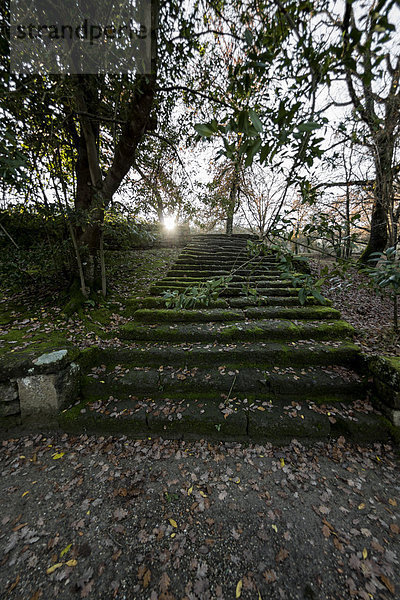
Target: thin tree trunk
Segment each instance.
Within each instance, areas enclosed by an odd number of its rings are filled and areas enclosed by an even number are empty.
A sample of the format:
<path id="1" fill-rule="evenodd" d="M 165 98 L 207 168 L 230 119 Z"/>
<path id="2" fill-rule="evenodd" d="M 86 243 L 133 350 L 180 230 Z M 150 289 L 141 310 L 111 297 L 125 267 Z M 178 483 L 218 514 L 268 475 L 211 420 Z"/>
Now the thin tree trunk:
<path id="1" fill-rule="evenodd" d="M 104 247 L 104 232 L 102 229 L 100 236 L 100 254 L 101 276 L 101 280 L 102 294 L 105 299 L 107 293 L 106 272 L 105 264 Z"/>
<path id="2" fill-rule="evenodd" d="M 350 258 L 351 252 L 351 234 L 350 211 L 350 193 L 348 185 L 346 188 L 346 228 L 345 226 L 346 237 L 344 247 L 344 258 Z"/>
<path id="3" fill-rule="evenodd" d="M 239 176 L 238 167 L 235 163 L 235 168 L 233 176 L 232 185 L 230 191 L 228 207 L 227 211 L 226 228 L 226 235 L 232 235 L 233 231 L 233 222 L 235 210 L 237 202 L 238 193 L 239 185 Z"/>
<path id="4" fill-rule="evenodd" d="M 7 236 L 11 241 L 18 250 L 19 248 L 19 246 L 18 245 L 12 237 L 7 231 L 1 223 L 0 222 L 0 227 Z"/>
<path id="5" fill-rule="evenodd" d="M 68 226 L 73 244 L 76 258 L 77 262 L 79 276 L 80 282 L 81 291 L 84 297 L 88 296 L 85 280 L 84 272 L 83 268 L 78 244 L 76 238 L 74 230 L 67 216 Z"/>
<path id="6" fill-rule="evenodd" d="M 371 222 L 370 237 L 366 248 L 360 258 L 361 262 L 366 263 L 373 252 L 383 252 L 385 249 L 389 240 L 389 216 L 392 210 L 393 204 L 393 174 L 392 169 L 393 147 L 388 141 L 386 136 L 377 136 L 376 142 L 377 152 L 375 162 L 376 178 L 374 192 L 374 201 L 371 218 Z M 391 231 L 390 239 L 394 233 Z"/>

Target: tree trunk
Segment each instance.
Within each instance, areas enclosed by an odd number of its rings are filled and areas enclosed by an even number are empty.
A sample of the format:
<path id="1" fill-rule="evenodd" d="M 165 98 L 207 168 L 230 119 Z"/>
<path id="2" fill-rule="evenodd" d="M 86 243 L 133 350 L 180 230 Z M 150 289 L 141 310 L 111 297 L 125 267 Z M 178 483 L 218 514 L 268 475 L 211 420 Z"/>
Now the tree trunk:
<path id="1" fill-rule="evenodd" d="M 136 149 L 147 131 L 155 127 L 155 122 L 150 117 L 154 99 L 157 74 L 157 35 L 159 15 L 159 0 L 151 0 L 152 17 L 151 34 L 151 74 L 136 74 L 135 86 L 126 111 L 127 117 L 114 152 L 112 163 L 105 176 L 102 171 L 99 154 L 99 122 L 87 115 L 98 115 L 99 107 L 98 75 L 79 75 L 72 78 L 75 85 L 74 96 L 80 124 L 80 136 L 76 143 L 78 154 L 76 169 L 77 185 L 75 204 L 77 220 L 76 227 L 76 236 L 83 258 L 82 263 L 85 268 L 85 280 L 92 291 L 104 289 L 104 280 L 102 286 L 101 267 L 101 241 L 104 212 L 134 162 Z"/>
<path id="2" fill-rule="evenodd" d="M 350 258 L 351 254 L 351 233 L 350 210 L 350 196 L 349 185 L 346 188 L 346 216 L 345 235 L 346 237 L 344 247 L 344 251 L 343 255 L 346 259 Z"/>
<path id="3" fill-rule="evenodd" d="M 100 248 L 101 228 L 104 217 L 104 208 L 101 203 L 92 184 L 85 141 L 81 135 L 77 164 L 76 169 L 77 183 L 75 203 L 75 215 L 76 219 L 75 228 L 75 233 L 78 247 L 82 262 L 85 281 L 92 292 L 96 287 L 100 288 L 101 282 Z"/>
<path id="4" fill-rule="evenodd" d="M 367 263 L 372 253 L 384 251 L 389 240 L 389 215 L 391 214 L 393 205 L 393 174 L 392 170 L 393 146 L 384 134 L 376 137 L 377 154 L 375 158 L 375 168 L 376 172 L 375 177 L 374 202 L 372 210 L 370 236 L 367 246 L 360 258 L 361 262 Z M 391 232 L 390 238 L 392 238 L 393 232 Z"/>
<path id="5" fill-rule="evenodd" d="M 164 212 L 164 204 L 160 195 L 158 193 L 157 195 L 156 201 L 157 203 L 157 214 L 159 223 L 162 225 L 164 222 L 165 217 Z"/>
<path id="6" fill-rule="evenodd" d="M 232 235 L 233 231 L 233 222 L 237 201 L 239 186 L 239 177 L 238 166 L 235 164 L 235 168 L 232 181 L 232 185 L 230 191 L 228 207 L 227 211 L 226 228 L 226 235 Z"/>
<path id="7" fill-rule="evenodd" d="M 228 210 L 226 222 L 226 234 L 228 235 L 232 235 L 233 231 L 233 223 L 234 211 L 232 208 L 231 203 L 228 208 Z"/>

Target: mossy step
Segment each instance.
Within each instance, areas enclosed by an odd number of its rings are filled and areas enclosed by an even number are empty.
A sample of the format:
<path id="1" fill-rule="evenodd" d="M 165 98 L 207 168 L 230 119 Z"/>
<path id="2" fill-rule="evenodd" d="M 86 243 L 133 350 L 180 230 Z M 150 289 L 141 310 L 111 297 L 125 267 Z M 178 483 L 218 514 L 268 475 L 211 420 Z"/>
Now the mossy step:
<path id="1" fill-rule="evenodd" d="M 233 240 L 243 240 L 246 244 L 248 239 L 256 240 L 259 237 L 255 234 L 251 233 L 237 233 L 227 234 L 223 232 L 217 233 L 201 233 L 193 234 L 192 239 L 201 240 L 207 240 L 207 241 L 215 239 L 220 239 L 225 240 L 230 242 Z"/>
<path id="2" fill-rule="evenodd" d="M 254 276 L 269 277 L 275 276 L 278 277 L 282 275 L 281 271 L 277 270 L 271 270 L 257 269 L 253 270 L 247 269 L 237 269 L 231 270 L 226 268 L 224 269 L 205 269 L 200 266 L 199 268 L 194 268 L 192 264 L 189 268 L 177 266 L 175 265 L 171 270 L 167 272 L 167 276 L 180 277 L 184 277 L 186 276 L 195 278 L 198 277 L 205 277 L 210 278 L 224 276 L 232 274 L 236 276 L 241 276 L 245 278 Z"/>
<path id="3" fill-rule="evenodd" d="M 359 363 L 360 352 L 359 347 L 350 342 L 297 342 L 243 343 L 229 345 L 192 343 L 192 344 L 138 345 L 134 347 L 99 348 L 93 347 L 82 352 L 80 358 L 79 363 L 83 372 L 96 374 L 102 380 L 101 371 L 98 375 L 98 365 L 105 365 L 122 373 L 123 369 L 138 366 L 160 367 L 162 365 L 174 365 L 178 367 L 199 367 L 207 365 L 225 365 L 228 371 L 246 366 L 255 367 L 272 368 L 278 366 L 296 366 L 300 367 L 316 365 L 334 365 L 355 366 Z"/>
<path id="4" fill-rule="evenodd" d="M 276 264 L 272 264 L 264 261 L 255 261 L 251 263 L 247 260 L 238 256 L 237 258 L 228 260 L 222 260 L 217 257 L 206 259 L 195 257 L 190 257 L 178 258 L 174 264 L 177 266 L 192 267 L 197 265 L 222 269 L 226 268 L 245 267 L 249 269 L 254 268 L 272 269 L 276 270 L 277 268 Z"/>
<path id="5" fill-rule="evenodd" d="M 247 319 L 272 319 L 276 318 L 310 320 L 330 320 L 339 319 L 340 315 L 339 311 L 328 307 L 319 306 L 317 307 L 250 307 L 243 310 L 231 310 L 204 308 L 192 309 L 138 309 L 133 315 L 136 322 L 156 323 L 167 322 L 171 323 L 184 322 L 196 322 L 237 321 Z"/>
<path id="6" fill-rule="evenodd" d="M 278 261 L 269 257 L 261 256 L 251 257 L 245 252 L 238 250 L 234 250 L 230 253 L 213 250 L 209 252 L 186 251 L 181 253 L 180 254 L 177 259 L 200 260 L 214 260 L 225 261 L 240 260 L 244 262 L 248 262 L 251 264 L 264 263 L 270 265 L 276 265 Z"/>
<path id="7" fill-rule="evenodd" d="M 279 296 L 294 296 L 298 297 L 299 290 L 297 288 L 285 287 L 261 287 L 256 289 L 259 296 L 266 296 L 270 295 Z M 165 293 L 163 292 L 176 290 L 179 292 L 183 292 L 188 289 L 189 285 L 161 285 L 157 284 L 150 287 L 150 294 L 159 296 Z M 230 297 L 243 296 L 244 294 L 242 288 L 228 287 L 219 292 L 221 297 Z"/>
<path id="8" fill-rule="evenodd" d="M 178 269 L 174 267 L 167 272 L 167 277 L 179 277 L 177 278 L 186 277 L 190 277 L 193 279 L 209 279 L 215 277 L 225 276 L 230 274 L 230 271 L 228 269 L 219 271 L 203 270 L 194 270 Z"/>
<path id="9" fill-rule="evenodd" d="M 251 259 L 246 251 L 238 251 L 237 249 L 227 250 L 216 249 L 212 250 L 199 250 L 188 248 L 180 253 L 179 257 L 187 257 L 185 256 L 204 258 L 213 258 L 217 257 L 223 260 L 227 258 L 228 259 L 235 258 L 239 255 L 248 260 Z M 268 258 L 270 262 L 276 262 L 272 258 Z"/>
<path id="10" fill-rule="evenodd" d="M 125 396 L 139 393 L 143 394 L 161 391 L 167 394 L 210 391 L 219 394 L 223 393 L 232 397 L 239 393 L 282 396 L 288 399 L 297 399 L 299 395 L 310 397 L 327 394 L 338 399 L 349 398 L 362 398 L 365 394 L 365 384 L 353 371 L 342 366 L 309 366 L 305 368 L 283 367 L 274 367 L 267 370 L 260 368 L 250 367 L 228 370 L 225 364 L 218 368 L 211 366 L 182 369 L 178 367 L 162 365 L 162 369 L 145 366 L 128 368 L 103 372 L 101 380 L 86 376 L 82 377 L 81 393 L 83 397 L 95 397 L 100 395 Z"/>
<path id="11" fill-rule="evenodd" d="M 240 308 L 264 306 L 279 307 L 294 306 L 301 307 L 298 296 L 271 296 L 254 298 L 250 297 L 235 297 L 227 298 L 228 305 L 233 308 Z M 321 306 L 320 302 L 312 296 L 308 296 L 307 299 L 306 306 Z M 331 306 L 332 302 L 329 300 L 325 299 L 325 307 Z"/>
<path id="12" fill-rule="evenodd" d="M 266 306 L 279 308 L 286 307 L 295 307 L 302 308 L 297 297 L 286 297 L 282 296 L 278 297 L 272 296 L 267 297 L 261 297 L 257 299 L 244 297 L 224 298 L 219 298 L 209 304 L 207 308 L 233 308 L 262 307 Z M 131 317 L 135 311 L 141 308 L 165 308 L 165 299 L 161 296 L 151 296 L 147 297 L 127 299 L 125 302 L 126 307 L 125 314 Z M 314 306 L 321 306 L 319 302 L 312 297 L 307 297 L 307 307 Z M 326 300 L 327 307 L 331 305 L 330 301 Z"/>
<path id="13" fill-rule="evenodd" d="M 212 245 L 227 245 L 229 248 L 233 245 L 242 245 L 243 247 L 247 247 L 248 239 L 256 239 L 251 236 L 242 236 L 236 235 L 230 236 L 222 235 L 211 235 L 207 234 L 207 235 L 200 234 L 198 237 L 196 236 L 191 237 L 189 245 L 194 245 L 196 244 L 207 248 Z"/>
<path id="14" fill-rule="evenodd" d="M 317 413 L 306 406 L 302 407 L 301 414 L 303 418 L 294 419 L 282 404 L 267 404 L 266 408 L 261 403 L 250 406 L 237 402 L 228 407 L 220 407 L 216 402 L 200 397 L 189 400 L 185 398 L 178 401 L 167 397 L 154 399 L 153 398 L 87 402 L 83 402 L 59 414 L 59 426 L 70 434 L 79 432 L 128 435 L 134 437 L 160 435 L 166 438 L 181 438 L 185 439 L 202 438 L 228 440 L 243 440 L 258 439 L 278 443 L 285 443 L 294 438 L 314 440 L 326 439 L 330 433 L 330 423 L 326 416 Z"/>
<path id="15" fill-rule="evenodd" d="M 241 249 L 247 252 L 248 246 L 247 240 L 230 240 L 230 241 L 214 239 L 215 240 L 208 240 L 205 244 L 203 240 L 193 240 L 183 249 L 189 248 L 199 250 L 203 250 L 218 249 L 225 250 L 223 249 L 231 250 L 232 248 L 237 249 Z"/>
<path id="16" fill-rule="evenodd" d="M 227 262 L 239 260 L 251 264 L 259 264 L 276 265 L 277 261 L 265 256 L 259 256 L 251 257 L 246 253 L 239 250 L 230 253 L 230 256 L 224 256 L 216 250 L 207 253 L 189 252 L 189 251 L 180 253 L 177 260 L 186 260 L 190 261 L 194 260 L 203 261 L 212 261 Z"/>
<path id="17" fill-rule="evenodd" d="M 289 286 L 291 282 L 289 279 L 265 279 L 253 280 L 231 281 L 223 285 L 228 289 L 250 289 L 282 287 Z M 167 277 L 157 282 L 157 285 L 164 285 L 162 286 L 170 285 L 190 287 L 194 287 L 208 280 L 190 280 L 183 278 L 171 278 Z"/>
<path id="18" fill-rule="evenodd" d="M 177 271 L 170 273 L 172 272 L 168 272 L 166 276 L 161 280 L 164 282 L 176 281 L 181 282 L 187 282 L 193 284 L 210 280 L 212 277 L 208 275 L 202 276 L 195 272 L 193 274 L 187 275 L 182 271 Z M 277 281 L 281 279 L 282 275 L 269 275 L 265 273 L 259 275 L 248 275 L 250 276 L 236 275 L 236 274 L 231 276 L 231 282 L 236 282 L 245 283 L 245 284 L 251 280 L 252 282 L 267 281 Z"/>
<path id="19" fill-rule="evenodd" d="M 247 244 L 233 244 L 229 245 L 216 242 L 212 244 L 206 246 L 197 244 L 198 245 L 192 244 L 185 247 L 182 251 L 183 253 L 187 252 L 192 253 L 206 253 L 215 252 L 227 254 L 232 254 L 233 252 L 240 253 L 244 255 L 248 256 L 248 249 Z"/>
<path id="20" fill-rule="evenodd" d="M 139 297 L 125 300 L 126 307 L 125 314 L 133 315 L 136 310 L 141 309 L 151 309 L 149 308 L 161 309 L 165 308 L 165 299 L 161 296 L 150 296 L 146 297 Z M 227 308 L 228 306 L 227 300 L 221 298 L 217 298 L 217 299 L 211 302 L 210 303 L 207 308 Z"/>
<path id="21" fill-rule="evenodd" d="M 242 342 L 247 341 L 263 341 L 307 339 L 320 340 L 337 340 L 352 337 L 354 333 L 354 328 L 346 322 L 339 320 L 335 321 L 319 322 L 296 321 L 272 319 L 274 320 L 261 320 L 228 324 L 184 324 L 149 326 L 132 323 L 122 326 L 119 331 L 119 338 L 142 341 L 202 341 L 216 341 L 228 343 L 232 341 Z"/>
<path id="22" fill-rule="evenodd" d="M 248 257 L 247 247 L 242 245 L 226 246 L 215 244 L 208 247 L 194 246 L 187 247 L 180 253 L 183 254 L 208 255 L 212 254 L 216 254 L 230 256 L 230 255 L 239 254 L 243 256 Z"/>
<path id="23" fill-rule="evenodd" d="M 62 412 L 59 416 L 59 426 L 69 433 L 94 433 L 127 435 L 133 437 L 142 437 L 152 435 L 159 435 L 166 438 L 192 439 L 197 437 L 223 440 L 228 439 L 271 442 L 277 444 L 287 443 L 294 438 L 304 440 L 315 441 L 343 435 L 357 442 L 373 442 L 390 440 L 391 427 L 389 422 L 380 415 L 375 413 L 366 414 L 360 410 L 345 407 L 341 410 L 327 404 L 324 411 L 320 411 L 316 405 L 311 402 L 293 402 L 289 404 L 275 399 L 269 402 L 262 399 L 248 400 L 235 399 L 226 403 L 198 395 L 189 398 L 184 396 L 173 398 L 162 396 L 147 398 L 132 397 L 128 399 L 108 398 L 82 402 Z M 320 398 L 322 404 L 324 399 Z"/>
<path id="24" fill-rule="evenodd" d="M 165 322 L 175 323 L 180 322 L 198 322 L 227 321 L 238 321 L 246 319 L 243 311 L 237 310 L 215 309 L 205 308 L 189 310 L 181 309 L 177 310 L 164 308 L 166 309 L 140 309 L 135 312 L 133 316 L 136 322 L 156 323 Z"/>
<path id="25" fill-rule="evenodd" d="M 244 310 L 247 318 L 256 319 L 268 319 L 279 318 L 295 320 L 331 320 L 340 319 L 340 312 L 330 307 L 317 305 L 317 306 L 280 307 L 279 306 L 263 307 L 255 306 L 257 307 L 245 307 Z"/>
<path id="26" fill-rule="evenodd" d="M 240 244 L 246 247 L 249 239 L 256 239 L 251 236 L 243 236 L 237 235 L 229 236 L 222 234 L 196 234 L 190 238 L 190 245 L 194 244 L 203 245 L 207 247 L 214 244 L 226 244 L 230 246 L 234 244 Z"/>

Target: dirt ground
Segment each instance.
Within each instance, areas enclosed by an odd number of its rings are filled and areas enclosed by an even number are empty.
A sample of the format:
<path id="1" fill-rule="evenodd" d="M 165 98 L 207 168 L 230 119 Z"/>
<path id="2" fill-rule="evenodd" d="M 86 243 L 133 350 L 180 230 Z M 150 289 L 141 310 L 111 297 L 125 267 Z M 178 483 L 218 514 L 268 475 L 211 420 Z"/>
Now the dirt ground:
<path id="1" fill-rule="evenodd" d="M 80 436 L 31 434 L 17 439 L 3 440 L 0 453 L 1 530 L 0 543 L 0 587 L 3 598 L 27 600 L 90 598 L 132 600 L 213 599 L 312 600 L 335 599 L 393 600 L 400 597 L 400 479 L 398 456 L 390 446 L 377 444 L 367 448 L 351 446 L 342 438 L 331 444 L 317 444 L 308 449 L 294 440 L 285 448 L 229 443 L 166 441 L 158 439 L 137 440 Z"/>

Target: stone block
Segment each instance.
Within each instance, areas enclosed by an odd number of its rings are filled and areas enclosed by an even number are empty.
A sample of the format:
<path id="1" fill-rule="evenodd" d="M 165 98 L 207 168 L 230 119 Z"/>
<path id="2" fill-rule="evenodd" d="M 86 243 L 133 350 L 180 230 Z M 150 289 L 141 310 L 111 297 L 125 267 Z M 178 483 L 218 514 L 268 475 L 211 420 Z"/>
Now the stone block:
<path id="1" fill-rule="evenodd" d="M 67 356 L 68 352 L 66 349 L 63 349 L 43 354 L 33 361 L 36 366 L 47 365 L 55 365 L 60 362 L 63 358 Z"/>
<path id="2" fill-rule="evenodd" d="M 374 385 L 376 394 L 380 401 L 385 405 L 395 409 L 400 409 L 400 391 L 395 389 L 387 383 L 376 377 L 374 379 Z"/>
<path id="3" fill-rule="evenodd" d="M 400 357 L 390 357 L 378 356 L 371 359 L 369 364 L 370 370 L 374 378 L 384 382 L 393 389 L 400 392 Z"/>
<path id="4" fill-rule="evenodd" d="M 6 417 L 19 414 L 20 410 L 18 395 L 18 388 L 16 382 L 0 383 L 0 417 Z"/>
<path id="5" fill-rule="evenodd" d="M 79 368 L 75 363 L 71 363 L 71 365 L 58 373 L 31 375 L 17 379 L 22 419 L 40 414 L 56 414 L 61 409 L 76 399 L 78 391 L 79 381 Z"/>
<path id="6" fill-rule="evenodd" d="M 400 427 L 400 410 L 390 410 L 388 415 L 391 421 L 396 427 Z"/>

